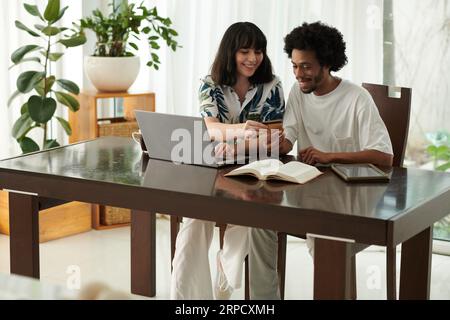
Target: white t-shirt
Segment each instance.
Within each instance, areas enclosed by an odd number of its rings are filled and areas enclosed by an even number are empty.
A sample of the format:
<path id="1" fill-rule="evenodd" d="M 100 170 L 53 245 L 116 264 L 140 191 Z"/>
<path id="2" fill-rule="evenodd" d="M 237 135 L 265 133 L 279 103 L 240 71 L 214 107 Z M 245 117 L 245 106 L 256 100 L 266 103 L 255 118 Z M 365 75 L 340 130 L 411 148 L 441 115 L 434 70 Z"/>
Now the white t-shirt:
<path id="1" fill-rule="evenodd" d="M 301 91 L 298 83 L 294 84 L 290 92 L 283 123 L 286 137 L 293 145 L 298 140 L 298 151 L 311 146 L 323 152 L 356 152 L 366 150 L 376 150 L 393 155 L 391 142 L 385 125 L 372 98 L 367 90 L 348 81 L 342 79 L 340 83 L 332 92 L 318 97 L 313 93 L 305 94 Z"/>

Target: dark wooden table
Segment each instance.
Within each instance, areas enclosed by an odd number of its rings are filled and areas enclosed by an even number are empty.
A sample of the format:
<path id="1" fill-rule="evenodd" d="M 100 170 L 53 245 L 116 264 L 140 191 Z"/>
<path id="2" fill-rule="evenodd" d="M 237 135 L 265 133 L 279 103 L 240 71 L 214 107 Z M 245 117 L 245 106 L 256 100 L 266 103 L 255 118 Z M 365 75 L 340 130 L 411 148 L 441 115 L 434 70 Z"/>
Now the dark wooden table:
<path id="1" fill-rule="evenodd" d="M 220 170 L 198 166 L 180 165 L 142 157 L 139 146 L 128 138 L 102 138 L 95 140 L 0 161 L 0 188 L 10 190 L 10 253 L 11 273 L 39 278 L 38 211 L 68 201 L 79 201 L 132 209 L 131 236 L 131 292 L 154 297 L 156 288 L 155 257 L 155 212 L 269 229 L 288 233 L 316 235 L 315 245 L 314 298 L 349 298 L 350 260 L 355 244 L 387 246 L 387 260 L 395 259 L 395 247 L 402 242 L 402 258 L 400 278 L 400 298 L 429 298 L 432 233 L 432 224 L 450 213 L 450 174 L 414 169 L 394 168 L 391 173 L 392 177 L 390 183 L 349 184 L 342 181 L 330 171 L 304 185 L 257 181 L 250 178 L 226 178 L 222 175 L 231 168 Z M 395 298 L 395 268 L 389 268 L 387 272 L 388 282 L 388 298 Z"/>

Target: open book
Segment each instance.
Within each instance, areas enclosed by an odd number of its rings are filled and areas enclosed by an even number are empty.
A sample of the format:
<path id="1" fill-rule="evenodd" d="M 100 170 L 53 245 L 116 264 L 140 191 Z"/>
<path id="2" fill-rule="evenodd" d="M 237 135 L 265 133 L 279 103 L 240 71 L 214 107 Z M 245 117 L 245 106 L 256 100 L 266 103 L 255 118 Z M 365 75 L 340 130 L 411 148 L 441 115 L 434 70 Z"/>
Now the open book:
<path id="1" fill-rule="evenodd" d="M 280 161 L 276 159 L 266 159 L 262 160 L 256 161 L 231 171 L 224 176 L 250 175 L 262 180 L 268 180 L 272 179 L 277 180 L 281 180 L 296 183 L 303 184 L 322 174 L 316 167 L 296 161 L 292 161 L 288 163 L 284 164 Z"/>

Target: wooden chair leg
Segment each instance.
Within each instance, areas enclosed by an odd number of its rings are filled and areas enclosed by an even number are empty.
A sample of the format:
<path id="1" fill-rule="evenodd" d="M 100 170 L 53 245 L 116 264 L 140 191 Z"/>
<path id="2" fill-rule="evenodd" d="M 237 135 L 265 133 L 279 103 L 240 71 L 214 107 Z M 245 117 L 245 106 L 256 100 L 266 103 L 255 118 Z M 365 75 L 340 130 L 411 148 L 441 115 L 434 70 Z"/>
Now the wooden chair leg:
<path id="1" fill-rule="evenodd" d="M 226 224 L 216 224 L 217 227 L 219 227 L 220 233 L 220 249 L 223 249 L 224 241 L 224 237 L 227 226 Z"/>
<path id="2" fill-rule="evenodd" d="M 171 248 L 171 262 L 173 261 L 175 253 L 177 235 L 179 231 L 179 226 L 182 219 L 181 217 L 170 215 L 170 228 Z M 172 262 L 171 264 L 171 271 L 172 269 Z"/>
<path id="3" fill-rule="evenodd" d="M 278 233 L 278 252 L 277 269 L 279 282 L 279 286 L 280 296 L 281 300 L 284 300 L 285 292 L 286 261 L 287 239 L 287 234 L 285 233 Z"/>
<path id="4" fill-rule="evenodd" d="M 249 268 L 248 255 L 245 259 L 245 295 L 245 300 L 250 300 L 250 296 L 249 273 Z"/>

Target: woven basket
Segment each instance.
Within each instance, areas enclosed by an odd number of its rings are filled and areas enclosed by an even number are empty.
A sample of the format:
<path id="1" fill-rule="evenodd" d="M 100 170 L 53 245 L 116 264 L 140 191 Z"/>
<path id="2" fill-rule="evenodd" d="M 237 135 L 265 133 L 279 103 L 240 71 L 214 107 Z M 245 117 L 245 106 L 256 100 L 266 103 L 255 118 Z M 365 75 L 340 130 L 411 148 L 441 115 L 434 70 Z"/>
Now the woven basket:
<path id="1" fill-rule="evenodd" d="M 130 223 L 131 219 L 131 210 L 122 208 L 107 206 L 101 206 L 100 209 L 100 224 L 109 226 L 113 225 L 120 224 Z"/>
<path id="2" fill-rule="evenodd" d="M 139 130 L 138 125 L 136 121 L 125 121 L 125 119 L 111 119 L 112 123 L 99 123 L 99 136 L 110 136 L 131 137 L 132 133 Z M 114 207 L 108 206 L 100 206 L 100 224 L 109 226 L 119 224 L 130 223 L 131 219 L 130 210 L 128 209 Z"/>
<path id="3" fill-rule="evenodd" d="M 99 127 L 99 136 L 112 136 L 127 137 L 131 137 L 132 133 L 139 130 L 139 127 L 136 121 L 120 121 L 118 122 L 106 123 L 102 123 L 98 125 Z"/>

